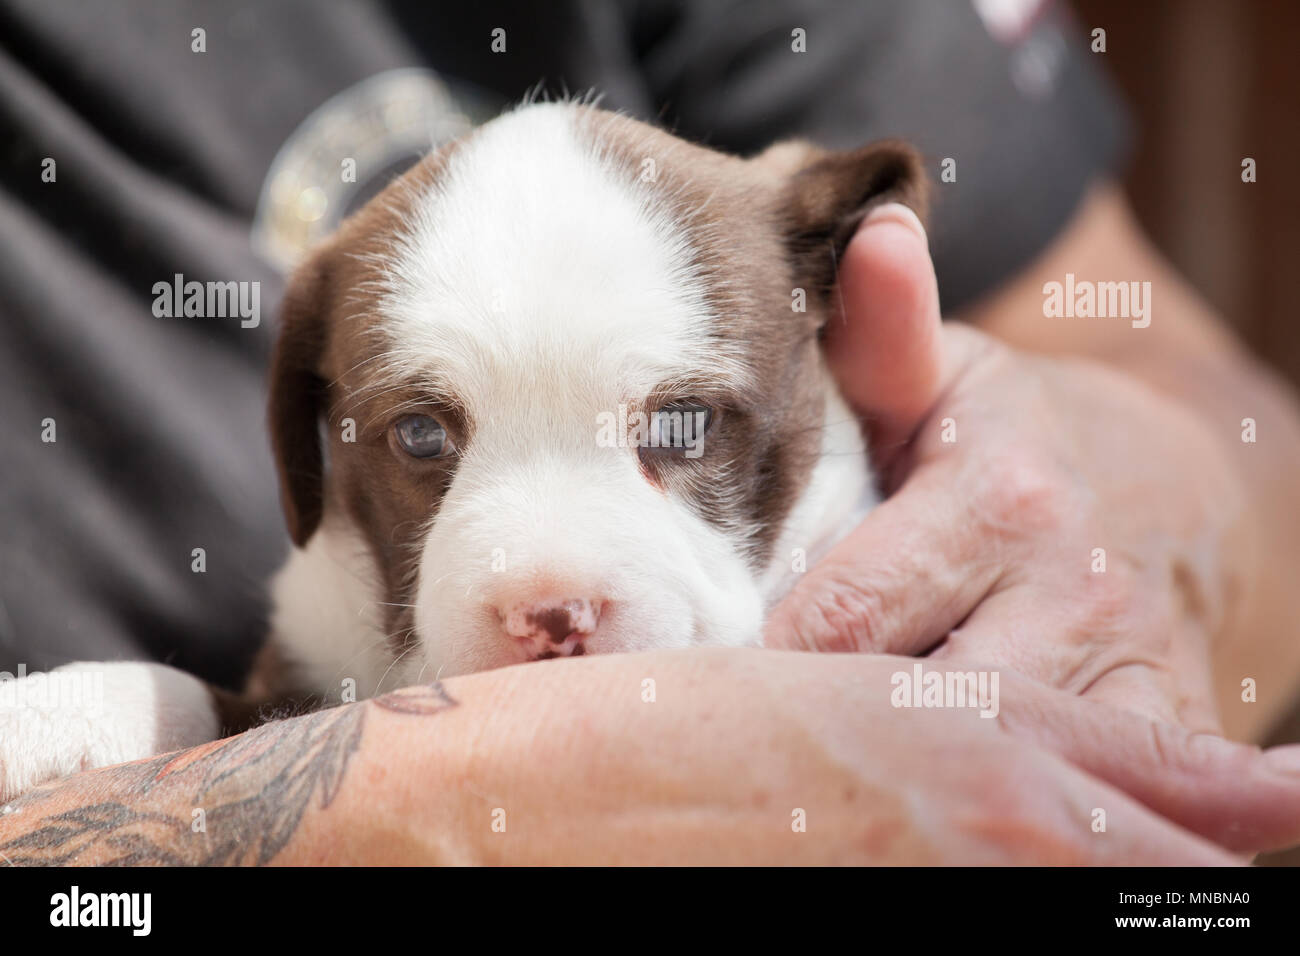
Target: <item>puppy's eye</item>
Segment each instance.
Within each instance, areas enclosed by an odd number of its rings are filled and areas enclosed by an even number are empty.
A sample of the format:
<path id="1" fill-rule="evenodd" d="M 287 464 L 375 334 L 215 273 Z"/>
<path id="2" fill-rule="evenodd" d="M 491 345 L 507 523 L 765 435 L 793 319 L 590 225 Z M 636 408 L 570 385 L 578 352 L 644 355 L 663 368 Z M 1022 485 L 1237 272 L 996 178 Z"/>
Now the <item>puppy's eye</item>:
<path id="1" fill-rule="evenodd" d="M 409 415 L 398 421 L 394 426 L 394 434 L 398 443 L 405 452 L 415 458 L 424 459 L 444 457 L 454 453 L 455 449 L 443 426 L 435 419 L 426 415 Z"/>
<path id="2" fill-rule="evenodd" d="M 642 447 L 671 450 L 684 448 L 690 457 L 696 457 L 701 450 L 702 439 L 713 421 L 713 410 L 708 406 L 694 400 L 682 400 L 669 403 L 650 414 L 647 432 Z"/>

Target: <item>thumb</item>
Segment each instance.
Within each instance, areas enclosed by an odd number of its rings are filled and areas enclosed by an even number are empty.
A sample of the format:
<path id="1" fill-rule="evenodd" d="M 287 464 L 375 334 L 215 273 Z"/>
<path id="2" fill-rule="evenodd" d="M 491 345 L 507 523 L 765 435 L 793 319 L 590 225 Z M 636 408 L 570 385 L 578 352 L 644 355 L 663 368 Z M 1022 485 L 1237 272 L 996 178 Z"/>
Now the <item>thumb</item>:
<path id="1" fill-rule="evenodd" d="M 942 443 L 938 429 L 925 428 L 917 437 L 905 481 L 810 568 L 768 617 L 766 646 L 829 651 L 917 654 L 925 652 L 964 619 L 989 592 L 1005 569 L 999 548 L 990 549 L 980 515 L 983 502 L 977 495 L 953 493 L 968 486 L 961 476 L 959 453 L 955 445 Z M 963 376 L 978 376 L 999 353 L 999 347 L 980 332 L 950 324 L 941 329 L 936 342 L 935 393 L 955 388 Z"/>
<path id="2" fill-rule="evenodd" d="M 871 211 L 845 250 L 838 277 L 839 299 L 838 311 L 826 327 L 825 345 L 828 364 L 850 406 L 869 422 L 875 447 L 887 450 L 905 441 L 937 398 L 942 371 L 939 300 L 936 278 L 924 227 L 910 207 L 890 202 Z"/>

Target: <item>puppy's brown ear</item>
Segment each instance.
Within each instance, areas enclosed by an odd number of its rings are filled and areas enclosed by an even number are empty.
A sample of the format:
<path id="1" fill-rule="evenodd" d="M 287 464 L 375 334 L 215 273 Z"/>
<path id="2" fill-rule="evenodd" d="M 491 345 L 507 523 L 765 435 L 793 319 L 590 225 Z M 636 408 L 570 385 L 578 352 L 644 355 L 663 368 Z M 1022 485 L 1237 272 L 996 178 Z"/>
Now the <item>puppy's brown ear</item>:
<path id="1" fill-rule="evenodd" d="M 894 201 L 910 207 L 925 224 L 928 211 L 929 186 L 919 152 L 903 141 L 890 140 L 873 143 L 852 151 L 832 152 L 801 142 L 778 143 L 756 159 L 788 177 L 781 203 L 783 225 L 796 276 L 809 283 L 823 295 L 828 295 L 834 286 L 836 270 L 846 247 L 862 221 L 874 207 Z"/>
<path id="2" fill-rule="evenodd" d="M 272 447 L 279 476 L 281 500 L 288 530 L 295 545 L 304 546 L 320 523 L 323 509 L 323 462 L 319 423 L 328 390 L 319 370 L 327 341 L 326 313 L 329 279 L 326 254 L 318 253 L 302 264 L 292 275 L 280 308 L 280 328 L 271 363 L 269 422 Z"/>

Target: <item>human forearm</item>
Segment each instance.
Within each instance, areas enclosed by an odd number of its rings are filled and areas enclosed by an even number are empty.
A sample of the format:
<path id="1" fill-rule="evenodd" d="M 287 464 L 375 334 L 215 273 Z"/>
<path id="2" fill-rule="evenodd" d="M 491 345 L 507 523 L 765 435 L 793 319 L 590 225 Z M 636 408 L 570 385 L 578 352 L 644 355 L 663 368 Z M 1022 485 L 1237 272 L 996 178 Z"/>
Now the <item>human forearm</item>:
<path id="1" fill-rule="evenodd" d="M 895 657 L 700 649 L 632 655 L 600 655 L 486 672 L 278 723 L 176 755 L 80 774 L 18 798 L 0 818 L 0 850 L 11 863 L 105 863 L 457 864 L 1034 863 L 1226 863 L 1232 859 L 1156 813 L 1239 848 L 1275 845 L 1300 836 L 1291 811 L 1300 776 L 1273 768 L 1260 754 L 1166 728 L 1004 674 L 997 720 L 968 709 L 899 709 L 891 702 L 894 672 L 913 663 Z M 1124 824 L 1100 839 L 1091 826 L 1095 806 Z"/>
<path id="2" fill-rule="evenodd" d="M 1074 698 L 1018 682 L 1002 686 L 1004 724 L 967 710 L 900 710 L 891 703 L 892 675 L 907 662 L 899 658 L 797 654 L 733 649 L 698 649 L 633 655 L 596 656 L 490 672 L 446 682 L 459 706 L 441 716 L 435 734 L 386 712 L 369 729 L 389 749 L 363 747 L 354 770 L 360 786 L 341 791 L 336 806 L 343 819 L 365 819 L 361 834 L 330 862 L 424 862 L 514 864 L 823 864 L 1227 862 L 1228 858 L 1144 809 L 1136 801 L 1035 747 L 1037 735 L 1172 818 L 1207 822 L 1206 836 L 1228 833 L 1251 844 L 1294 839 L 1295 825 L 1284 809 L 1300 785 L 1267 770 L 1258 754 L 1236 748 L 1202 752 L 1176 728 L 1152 729 Z M 1095 840 L 1089 814 L 1099 805 L 1126 822 L 1124 839 Z M 1062 743 L 1055 733 L 1083 720 L 1085 747 Z M 1168 762 L 1155 773 L 1142 751 L 1154 742 Z M 1083 709 L 1070 719 L 1056 708 Z"/>
<path id="3" fill-rule="evenodd" d="M 842 859 L 906 862 L 937 861 L 937 849 L 918 841 L 900 803 L 882 787 L 865 786 L 860 773 L 833 760 L 792 721 L 751 723 L 731 690 L 738 673 L 729 661 L 769 660 L 700 653 L 589 658 L 569 667 L 529 667 L 494 671 L 278 722 L 180 753 L 79 774 L 19 796 L 0 815 L 0 858 L 12 864 L 298 864 L 826 862 Z M 822 838 L 791 840 L 790 815 L 796 806 L 819 806 L 832 791 L 836 798 L 819 814 Z M 851 845 L 883 839 L 891 852 L 865 856 Z M 710 703 L 720 690 L 730 705 L 716 708 Z M 715 733 L 698 733 L 709 721 Z M 758 699 L 771 688 L 754 687 Z"/>
<path id="4" fill-rule="evenodd" d="M 338 822 L 323 814 L 304 820 L 301 851 L 291 846 L 279 862 L 553 865 L 644 865 L 867 862 L 939 863 L 945 850 L 924 837 L 897 794 L 898 782 L 872 779 L 889 776 L 892 759 L 868 760 L 863 728 L 873 722 L 864 706 L 859 720 L 840 728 L 803 726 L 805 716 L 832 725 L 853 703 L 831 688 L 837 704 L 828 710 L 819 694 L 795 696 L 773 683 L 782 662 L 760 651 L 704 650 L 596 657 L 488 672 L 445 682 L 457 705 L 427 728 L 388 708 L 367 719 L 367 743 L 356 755 L 351 781 L 331 807 L 341 820 L 363 820 L 357 838 L 340 843 L 331 836 Z M 792 829 L 793 810 L 801 807 L 818 819 L 812 835 Z M 812 684 L 834 664 L 809 658 L 798 661 Z M 829 750 L 832 736 L 861 753 L 844 762 Z M 862 693 L 883 700 L 889 686 L 884 678 Z M 316 856 L 312 847 L 330 847 L 328 855 Z M 977 818 L 993 807 L 971 808 Z"/>
<path id="5" fill-rule="evenodd" d="M 887 832 L 891 854 L 877 854 L 875 862 L 937 860 L 937 849 L 918 844 L 897 800 L 833 763 L 790 722 L 751 724 L 735 697 L 715 712 L 712 696 L 735 682 L 722 677 L 730 659 L 703 653 L 584 659 L 578 667 L 519 668 L 494 671 L 278 722 L 187 751 L 76 775 L 17 797 L 0 817 L 0 853 L 12 864 L 306 864 L 806 862 L 865 858 L 840 843 Z M 837 795 L 820 826 L 834 825 L 835 839 L 780 840 L 795 805 L 817 805 L 830 787 Z M 715 719 L 715 734 L 699 735 L 701 722 Z"/>

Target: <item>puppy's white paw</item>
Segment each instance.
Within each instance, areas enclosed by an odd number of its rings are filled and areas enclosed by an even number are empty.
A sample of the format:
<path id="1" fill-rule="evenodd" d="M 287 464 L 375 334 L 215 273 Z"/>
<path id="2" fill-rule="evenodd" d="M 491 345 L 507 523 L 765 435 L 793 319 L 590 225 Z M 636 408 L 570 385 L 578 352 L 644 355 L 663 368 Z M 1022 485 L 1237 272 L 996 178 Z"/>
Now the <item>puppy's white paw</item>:
<path id="1" fill-rule="evenodd" d="M 0 680 L 0 802 L 42 783 L 88 769 L 115 764 L 196 745 L 217 738 L 219 723 L 207 685 L 190 675 L 166 665 L 139 662 L 87 663 L 69 664 L 47 673 L 35 673 L 15 679 Z"/>

